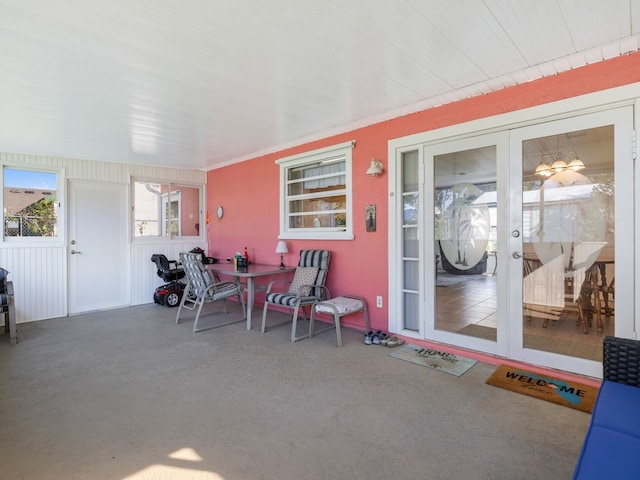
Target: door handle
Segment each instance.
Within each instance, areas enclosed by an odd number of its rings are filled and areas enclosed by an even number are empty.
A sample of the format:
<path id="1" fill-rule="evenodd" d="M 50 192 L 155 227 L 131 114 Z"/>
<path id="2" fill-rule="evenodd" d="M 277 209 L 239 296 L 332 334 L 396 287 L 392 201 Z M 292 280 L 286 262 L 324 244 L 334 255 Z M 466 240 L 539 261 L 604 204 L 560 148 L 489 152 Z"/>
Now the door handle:
<path id="1" fill-rule="evenodd" d="M 512 256 L 514 259 L 518 259 L 523 257 L 523 256 L 520 252 L 516 251 L 514 251 L 512 252 Z"/>
<path id="2" fill-rule="evenodd" d="M 72 249 L 70 253 L 73 254 L 80 254 L 83 252 L 77 251 Z"/>

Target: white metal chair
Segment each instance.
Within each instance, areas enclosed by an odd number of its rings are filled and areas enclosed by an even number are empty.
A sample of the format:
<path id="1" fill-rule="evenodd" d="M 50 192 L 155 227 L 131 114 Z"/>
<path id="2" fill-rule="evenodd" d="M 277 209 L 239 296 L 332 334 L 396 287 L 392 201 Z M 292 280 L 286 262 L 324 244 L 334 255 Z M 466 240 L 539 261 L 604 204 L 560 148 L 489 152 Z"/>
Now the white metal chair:
<path id="1" fill-rule="evenodd" d="M 306 320 L 305 306 L 311 306 L 317 302 L 329 299 L 330 295 L 328 288 L 324 286 L 327 276 L 331 253 L 327 250 L 301 250 L 299 263 L 293 278 L 287 288 L 287 282 L 274 280 L 269 283 L 266 294 L 262 318 L 262 333 L 266 332 L 266 317 L 269 306 L 278 306 L 293 309 L 291 339 L 292 343 L 301 339 L 308 338 L 309 334 L 297 336 L 297 322 L 300 309 Z"/>
<path id="2" fill-rule="evenodd" d="M 189 310 L 197 310 L 193 329 L 193 333 L 241 322 L 246 319 L 246 309 L 240 285 L 233 281 L 220 281 L 211 274 L 201 262 L 200 255 L 190 252 L 181 252 L 180 257 L 188 282 L 185 288 L 176 317 L 176 324 L 180 323 L 180 318 L 183 308 Z M 243 313 L 243 318 L 220 324 L 216 324 L 201 328 L 197 328 L 203 304 L 223 301 L 224 313 L 227 314 L 226 298 L 237 296 L 242 305 Z"/>

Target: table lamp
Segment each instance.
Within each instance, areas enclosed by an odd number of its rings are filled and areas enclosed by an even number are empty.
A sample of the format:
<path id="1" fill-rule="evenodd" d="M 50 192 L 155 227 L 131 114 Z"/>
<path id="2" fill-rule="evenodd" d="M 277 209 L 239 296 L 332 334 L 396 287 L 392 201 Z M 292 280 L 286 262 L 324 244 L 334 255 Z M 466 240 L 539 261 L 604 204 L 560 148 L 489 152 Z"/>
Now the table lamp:
<path id="1" fill-rule="evenodd" d="M 280 269 L 284 269 L 285 267 L 283 259 L 283 255 L 284 253 L 288 253 L 288 249 L 285 241 L 283 240 L 279 240 L 275 251 L 277 253 L 279 253 L 281 258 Z"/>

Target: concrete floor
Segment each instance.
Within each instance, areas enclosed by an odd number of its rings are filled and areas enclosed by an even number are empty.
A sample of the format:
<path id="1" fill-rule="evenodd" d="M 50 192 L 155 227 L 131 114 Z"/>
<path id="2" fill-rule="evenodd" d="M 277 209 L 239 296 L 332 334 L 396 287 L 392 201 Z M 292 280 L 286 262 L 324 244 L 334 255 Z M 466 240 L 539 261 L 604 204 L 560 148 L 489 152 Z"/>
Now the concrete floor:
<path id="1" fill-rule="evenodd" d="M 496 366 L 480 362 L 459 378 L 389 357 L 389 348 L 362 344 L 362 332 L 343 328 L 344 347 L 338 349 L 332 331 L 292 344 L 288 326 L 276 327 L 263 334 L 255 327 L 249 332 L 242 323 L 193 334 L 191 320 L 174 325 L 176 309 L 148 305 L 19 325 L 20 344 L 11 347 L 7 335 L 0 336 L 0 479 L 162 479 L 513 479 L 570 479 L 590 420 L 588 414 L 484 384 Z M 282 314 L 274 313 L 268 319 L 273 324 L 283 319 Z"/>

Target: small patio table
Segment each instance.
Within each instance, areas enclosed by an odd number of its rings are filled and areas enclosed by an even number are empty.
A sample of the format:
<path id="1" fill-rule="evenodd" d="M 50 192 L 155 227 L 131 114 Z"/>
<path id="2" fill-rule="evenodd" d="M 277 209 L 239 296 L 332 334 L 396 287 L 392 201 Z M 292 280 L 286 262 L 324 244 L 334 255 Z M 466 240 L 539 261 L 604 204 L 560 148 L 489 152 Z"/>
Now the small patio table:
<path id="1" fill-rule="evenodd" d="M 218 263 L 216 264 L 208 264 L 207 267 L 211 272 L 215 274 L 235 277 L 235 281 L 239 283 L 241 278 L 245 278 L 247 282 L 246 286 L 247 294 L 247 321 L 246 326 L 247 330 L 251 329 L 252 310 L 254 305 L 256 287 L 255 278 L 263 276 L 285 275 L 288 273 L 295 272 L 296 266 L 281 268 L 277 265 L 270 265 L 250 263 L 247 268 L 236 269 L 232 263 Z"/>

